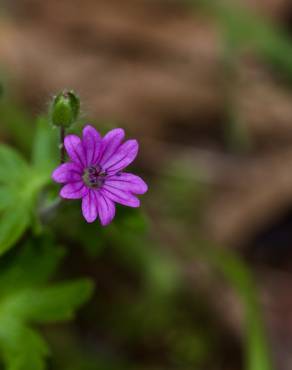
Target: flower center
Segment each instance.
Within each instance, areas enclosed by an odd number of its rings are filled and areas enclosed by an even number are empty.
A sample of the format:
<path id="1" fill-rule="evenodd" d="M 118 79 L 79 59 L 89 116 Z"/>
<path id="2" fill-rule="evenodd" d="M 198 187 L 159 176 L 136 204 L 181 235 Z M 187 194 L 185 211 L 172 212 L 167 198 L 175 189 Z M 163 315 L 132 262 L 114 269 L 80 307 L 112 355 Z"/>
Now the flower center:
<path id="1" fill-rule="evenodd" d="M 82 177 L 84 182 L 88 187 L 93 188 L 97 188 L 101 187 L 104 183 L 107 173 L 98 165 L 93 165 L 85 169 Z"/>

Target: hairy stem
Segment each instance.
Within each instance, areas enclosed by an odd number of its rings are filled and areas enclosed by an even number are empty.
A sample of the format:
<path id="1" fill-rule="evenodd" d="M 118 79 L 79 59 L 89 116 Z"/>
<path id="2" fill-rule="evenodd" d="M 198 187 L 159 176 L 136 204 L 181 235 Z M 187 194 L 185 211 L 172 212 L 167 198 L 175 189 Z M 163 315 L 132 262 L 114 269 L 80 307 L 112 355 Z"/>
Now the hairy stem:
<path id="1" fill-rule="evenodd" d="M 64 145 L 65 133 L 65 128 L 61 126 L 60 129 L 60 146 L 59 144 L 60 152 L 60 162 L 62 165 L 65 161 L 65 149 Z"/>

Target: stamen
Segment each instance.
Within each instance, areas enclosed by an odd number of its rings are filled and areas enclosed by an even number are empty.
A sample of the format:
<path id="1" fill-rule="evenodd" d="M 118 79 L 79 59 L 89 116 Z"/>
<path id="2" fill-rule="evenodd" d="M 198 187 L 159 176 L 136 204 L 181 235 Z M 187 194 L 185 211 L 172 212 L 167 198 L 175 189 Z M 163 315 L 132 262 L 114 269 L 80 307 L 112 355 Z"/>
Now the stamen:
<path id="1" fill-rule="evenodd" d="M 82 177 L 84 182 L 88 187 L 93 188 L 99 188 L 104 184 L 107 173 L 98 165 L 92 165 L 84 170 L 83 177 Z"/>

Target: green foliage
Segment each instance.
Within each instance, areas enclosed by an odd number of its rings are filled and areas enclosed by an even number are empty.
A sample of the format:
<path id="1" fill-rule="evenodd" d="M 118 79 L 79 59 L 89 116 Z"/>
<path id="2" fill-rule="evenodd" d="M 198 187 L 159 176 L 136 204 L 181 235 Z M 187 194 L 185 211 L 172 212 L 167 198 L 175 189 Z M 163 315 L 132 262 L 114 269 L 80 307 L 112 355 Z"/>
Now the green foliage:
<path id="1" fill-rule="evenodd" d="M 52 170 L 56 163 L 56 159 L 53 153 L 55 134 L 44 119 L 42 117 L 38 122 L 33 152 L 32 165 L 29 165 L 23 157 L 13 149 L 3 144 L 0 147 L 0 254 L 2 254 L 15 244 L 32 222 L 34 214 L 36 211 L 36 201 L 41 190 L 50 180 L 50 175 Z"/>
<path id="2" fill-rule="evenodd" d="M 57 268 L 63 254 L 63 250 L 56 248 L 49 242 L 45 243 L 40 242 L 35 244 L 29 243 L 16 255 L 5 257 L 1 262 L 0 269 L 1 273 L 0 278 L 0 350 L 7 369 L 12 370 L 40 370 L 45 368 L 45 358 L 49 353 L 46 343 L 34 328 L 29 325 L 35 323 L 53 322 L 71 319 L 75 310 L 89 298 L 92 293 L 92 283 L 86 279 L 48 285 L 48 281 Z"/>
<path id="3" fill-rule="evenodd" d="M 29 156 L 31 150 L 31 146 L 34 138 L 34 128 L 33 121 L 31 118 L 19 104 L 16 104 L 9 99 L 6 95 L 0 100 L 1 134 L 3 134 L 26 155 Z"/>
<path id="4" fill-rule="evenodd" d="M 176 228 L 175 234 L 181 232 L 179 240 L 181 241 L 183 254 L 185 253 L 188 259 L 199 260 L 203 261 L 210 270 L 212 275 L 220 273 L 233 288 L 241 300 L 245 314 L 245 326 L 244 331 L 245 335 L 244 346 L 246 370 L 273 370 L 269 347 L 262 317 L 262 311 L 258 301 L 258 292 L 256 288 L 254 279 L 250 270 L 239 256 L 223 248 L 193 237 L 200 232 L 195 230 L 198 220 L 194 216 L 198 210 L 199 205 L 204 206 L 204 197 L 207 193 L 206 185 L 204 186 L 197 180 L 204 179 L 203 173 L 200 177 L 200 173 L 193 162 L 192 164 L 193 172 L 192 177 L 188 176 L 190 166 L 185 158 L 180 158 L 175 168 L 170 162 L 171 172 L 173 175 L 170 182 L 167 178 L 161 179 L 162 183 L 163 195 L 160 195 L 160 200 L 164 208 L 166 203 L 168 208 L 165 217 L 171 217 L 169 224 Z M 196 340 L 195 335 L 193 338 L 193 355 L 197 351 L 204 342 L 202 336 L 197 337 L 198 344 L 195 344 Z M 192 345 L 189 340 L 185 345 L 181 340 L 179 348 Z M 180 218 L 176 217 L 178 213 L 183 206 L 183 210 Z M 194 201 L 186 203 L 183 199 L 194 199 Z M 186 246 L 190 244 L 190 240 L 192 245 L 189 249 Z M 202 215 L 203 206 L 198 215 Z M 196 211 L 193 210 L 195 204 Z M 183 335 L 187 335 L 185 330 Z M 157 259 L 156 264 L 160 263 Z"/>
<path id="5" fill-rule="evenodd" d="M 79 204 L 68 202 L 47 227 L 71 248 L 84 246 L 91 256 L 110 250 L 114 256 L 113 261 L 130 276 L 131 282 L 114 281 L 114 293 L 106 287 L 108 296 L 113 294 L 108 302 L 102 302 L 108 298 L 103 295 L 90 317 L 90 327 L 107 325 L 106 332 L 111 337 L 121 339 L 127 347 L 135 348 L 137 342 L 148 347 L 169 352 L 170 368 L 196 368 L 205 363 L 213 349 L 213 339 L 216 328 L 209 329 L 207 309 L 193 292 L 184 292 L 184 283 L 179 258 L 173 258 L 169 247 L 165 247 L 147 232 L 150 223 L 142 212 L 118 207 L 117 219 L 105 229 L 95 224 L 88 225 L 81 220 Z M 6 370 L 40 370 L 45 368 L 45 360 L 49 353 L 47 344 L 36 329 L 34 325 L 71 319 L 76 309 L 90 297 L 93 287 L 87 279 L 53 284 L 48 284 L 63 256 L 63 250 L 54 246 L 46 234 L 46 243 L 29 234 L 26 242 L 0 258 L 0 352 Z M 0 145 L 0 250 L 2 254 L 14 245 L 39 215 L 39 209 L 48 203 L 47 192 L 43 191 L 45 186 L 49 187 L 51 170 L 57 165 L 57 130 L 52 129 L 45 118 L 38 119 L 31 164 L 14 150 L 4 145 Z M 246 312 L 246 358 L 248 370 L 272 370 L 271 363 L 253 279 L 247 267 L 235 256 L 201 243 L 199 252 L 191 256 L 195 258 L 203 257 L 208 264 L 221 272 L 232 285 L 241 298 Z M 184 223 L 194 234 L 197 230 L 209 190 L 204 182 L 204 173 L 194 167 L 190 176 L 190 162 L 168 163 L 168 173 L 158 195 L 162 205 L 157 212 L 162 217 L 169 232 L 169 240 L 181 227 L 180 222 Z M 83 350 L 81 343 L 64 344 L 64 336 L 62 331 L 58 345 L 61 350 L 59 363 L 60 369 L 147 369 L 141 364 L 129 364 L 128 360 L 110 355 L 121 352 L 120 342 L 116 348 L 101 348 L 100 353 L 96 354 L 96 348 Z M 16 143 L 23 150 L 30 134 L 26 134 L 24 125 L 14 124 L 11 131 Z M 182 255 L 184 255 L 187 235 L 180 238 Z M 102 320 L 96 317 L 96 310 L 103 305 Z M 235 139 L 242 137 L 242 132 L 234 132 Z M 113 283 L 115 276 L 110 276 L 109 284 Z M 165 348 L 159 349 L 160 341 Z M 197 298 L 197 307 L 192 305 Z"/>
<path id="6" fill-rule="evenodd" d="M 252 274 L 246 265 L 237 256 L 230 252 L 204 242 L 199 242 L 200 247 L 196 249 L 196 254 L 203 258 L 210 266 L 222 273 L 227 280 L 232 286 L 241 299 L 245 312 L 245 333 L 246 337 L 245 350 L 246 370 L 273 370 L 272 362 L 262 317 L 261 309 L 258 302 L 258 294 Z"/>
<path id="7" fill-rule="evenodd" d="M 47 242 L 40 241 L 34 242 L 32 238 L 22 247 L 21 252 L 17 251 L 7 254 L 0 259 L 0 354 L 7 370 L 40 370 L 45 368 L 45 359 L 49 353 L 47 344 L 31 324 L 55 322 L 73 318 L 75 310 L 88 299 L 92 291 L 92 285 L 89 280 L 84 279 L 48 285 L 48 281 L 53 275 L 63 255 L 63 250 L 54 246 L 47 237 Z M 44 187 L 49 184 L 52 169 L 57 165 L 57 133 L 48 123 L 46 119 L 41 117 L 37 121 L 31 164 L 14 149 L 3 144 L 0 145 L 0 254 L 6 252 L 21 238 L 24 233 L 38 218 L 39 209 L 45 201 L 44 194 L 41 200 L 40 195 Z M 11 116 L 11 122 L 21 121 L 21 113 L 19 117 Z M 26 138 L 27 130 L 23 129 L 22 139 L 18 134 L 20 141 Z M 13 124 L 8 128 L 13 131 Z"/>
<path id="8" fill-rule="evenodd" d="M 18 240 L 29 225 L 38 192 L 46 182 L 49 177 L 39 173 L 29 166 L 21 156 L 14 150 L 4 145 L 0 145 L 0 198 L 2 201 L 0 207 L 0 254 L 2 254 L 14 244 Z"/>
<path id="9" fill-rule="evenodd" d="M 219 1 L 209 0 L 185 0 L 189 4 L 202 7 L 207 13 L 211 14 L 218 23 L 222 30 L 224 36 L 233 41 L 236 46 L 242 48 L 251 48 L 254 50 L 269 63 L 284 73 L 287 78 L 288 76 L 291 83 L 292 75 L 292 51 L 291 40 L 287 34 L 282 30 L 278 29 L 269 22 L 254 14 L 237 1 L 229 1 L 223 0 Z"/>

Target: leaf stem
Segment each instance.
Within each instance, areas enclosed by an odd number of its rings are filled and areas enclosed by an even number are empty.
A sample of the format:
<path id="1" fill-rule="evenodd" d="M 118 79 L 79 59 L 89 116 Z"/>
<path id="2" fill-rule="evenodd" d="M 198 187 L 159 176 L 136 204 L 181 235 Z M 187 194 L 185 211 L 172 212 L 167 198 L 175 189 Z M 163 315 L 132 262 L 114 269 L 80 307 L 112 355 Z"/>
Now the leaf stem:
<path id="1" fill-rule="evenodd" d="M 65 149 L 64 145 L 65 133 L 65 128 L 61 126 L 60 129 L 60 146 L 59 144 L 60 152 L 60 162 L 62 165 L 65 161 Z"/>

